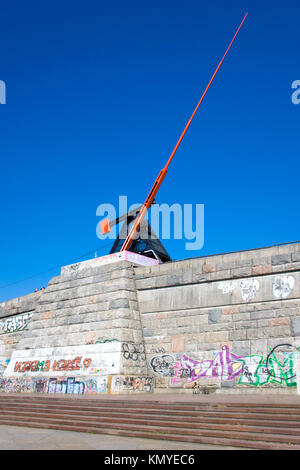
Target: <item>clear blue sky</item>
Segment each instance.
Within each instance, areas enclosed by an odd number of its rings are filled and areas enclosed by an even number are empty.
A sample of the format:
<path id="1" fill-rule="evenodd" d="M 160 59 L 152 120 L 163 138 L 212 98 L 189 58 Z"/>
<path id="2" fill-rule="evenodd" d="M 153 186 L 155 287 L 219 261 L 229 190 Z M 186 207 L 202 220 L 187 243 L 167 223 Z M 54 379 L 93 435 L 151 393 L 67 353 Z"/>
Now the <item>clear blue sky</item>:
<path id="1" fill-rule="evenodd" d="M 0 25 L 1 54 L 0 77 L 7 84 L 7 104 L 0 106 L 1 187 L 0 287 L 59 265 L 63 265 L 105 243 L 96 237 L 96 208 L 101 202 L 117 203 L 118 195 L 127 195 L 130 203 L 143 202 L 159 171 L 165 163 L 217 64 L 245 13 L 249 12 L 248 18 L 176 155 L 158 195 L 157 203 L 205 203 L 205 244 L 201 251 L 185 252 L 184 241 L 165 241 L 166 247 L 174 259 L 247 249 L 300 239 L 299 202 L 300 107 L 291 103 L 292 81 L 300 79 L 299 2 L 244 1 L 154 0 L 150 2 L 130 1 L 19 1 L 11 1 L 1 6 Z M 58 268 L 27 281 L 0 289 L 0 301 L 27 293 L 46 285 L 49 279 L 60 272 Z"/>

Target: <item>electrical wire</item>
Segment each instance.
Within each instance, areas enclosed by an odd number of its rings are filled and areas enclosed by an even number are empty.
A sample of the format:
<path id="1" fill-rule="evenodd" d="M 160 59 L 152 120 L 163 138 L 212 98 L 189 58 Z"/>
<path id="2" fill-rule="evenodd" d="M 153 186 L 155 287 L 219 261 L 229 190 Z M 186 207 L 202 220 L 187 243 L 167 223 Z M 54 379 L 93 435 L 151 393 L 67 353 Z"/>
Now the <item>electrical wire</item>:
<path id="1" fill-rule="evenodd" d="M 81 259 L 94 253 L 99 250 L 102 250 L 107 247 L 112 245 L 114 242 L 113 240 L 112 242 L 101 247 L 96 248 L 81 256 L 73 259 L 66 263 L 57 265 L 53 267 L 28 277 L 12 282 L 2 286 L 0 286 L 0 289 L 8 288 L 9 287 L 26 281 L 42 275 L 52 271 L 54 270 L 73 263 L 74 262 L 81 260 Z"/>

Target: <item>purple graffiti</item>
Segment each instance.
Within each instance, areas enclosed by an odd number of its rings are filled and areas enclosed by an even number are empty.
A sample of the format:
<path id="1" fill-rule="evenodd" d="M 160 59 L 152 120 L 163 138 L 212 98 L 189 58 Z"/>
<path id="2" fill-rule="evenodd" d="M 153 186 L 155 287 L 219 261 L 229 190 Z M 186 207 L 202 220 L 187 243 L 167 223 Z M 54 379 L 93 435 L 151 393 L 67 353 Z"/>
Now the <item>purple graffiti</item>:
<path id="1" fill-rule="evenodd" d="M 184 368 L 189 369 L 190 373 L 187 376 L 186 382 L 193 382 L 197 380 L 201 377 L 218 377 L 224 380 L 231 380 L 243 372 L 243 358 L 232 353 L 227 345 L 224 345 L 221 351 L 217 353 L 214 359 L 212 360 L 197 361 L 192 359 L 185 355 L 181 356 L 181 367 Z"/>

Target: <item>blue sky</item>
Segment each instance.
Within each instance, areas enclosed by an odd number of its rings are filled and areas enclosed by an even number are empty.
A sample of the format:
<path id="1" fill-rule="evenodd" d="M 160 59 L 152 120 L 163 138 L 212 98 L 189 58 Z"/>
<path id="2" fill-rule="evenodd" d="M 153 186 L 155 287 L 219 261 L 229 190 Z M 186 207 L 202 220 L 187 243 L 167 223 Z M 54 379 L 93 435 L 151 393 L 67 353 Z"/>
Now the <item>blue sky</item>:
<path id="1" fill-rule="evenodd" d="M 28 293 L 47 284 L 48 280 L 59 273 L 57 266 L 63 265 L 106 243 L 96 237 L 96 207 L 103 203 L 117 204 L 119 195 L 127 195 L 129 203 L 143 202 L 159 171 L 164 165 L 213 72 L 244 15 L 248 11 L 248 18 L 197 114 L 174 159 L 156 199 L 158 203 L 205 204 L 205 244 L 201 251 L 185 251 L 185 240 L 165 241 L 165 245 L 173 259 L 177 259 L 266 246 L 300 239 L 299 203 L 300 105 L 291 104 L 292 82 L 300 79 L 299 18 L 300 2 L 240 1 L 126 1 L 63 1 L 29 2 L 13 1 L 1 6 L 0 27 L 1 53 L 0 76 L 7 86 L 6 105 L 0 105 L 1 163 L 0 301 Z M 31 276 L 36 276 L 24 282 L 15 282 Z"/>

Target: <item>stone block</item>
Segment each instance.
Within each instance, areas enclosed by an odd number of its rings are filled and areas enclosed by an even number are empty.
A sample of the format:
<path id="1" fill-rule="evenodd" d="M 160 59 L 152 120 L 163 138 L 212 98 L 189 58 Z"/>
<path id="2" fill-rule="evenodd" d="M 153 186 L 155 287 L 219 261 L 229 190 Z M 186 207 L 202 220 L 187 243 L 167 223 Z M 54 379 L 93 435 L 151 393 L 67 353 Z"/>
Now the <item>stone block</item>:
<path id="1" fill-rule="evenodd" d="M 121 299 L 116 299 L 109 302 L 109 309 L 111 310 L 121 308 L 129 308 L 129 301 L 127 298 L 123 298 Z"/>
<path id="2" fill-rule="evenodd" d="M 258 275 L 270 273 L 272 272 L 272 268 L 271 264 L 267 264 L 269 265 L 263 265 L 253 266 L 252 269 L 252 275 Z"/>
<path id="3" fill-rule="evenodd" d="M 290 317 L 291 325 L 291 332 L 292 336 L 297 337 L 295 336 L 300 336 L 300 316 Z"/>
<path id="4" fill-rule="evenodd" d="M 144 329 L 143 330 L 143 335 L 146 337 L 154 336 L 154 330 Z"/>
<path id="5" fill-rule="evenodd" d="M 98 338 L 99 334 L 99 331 L 88 331 L 85 336 L 85 344 L 92 344 L 96 342 Z"/>
<path id="6" fill-rule="evenodd" d="M 239 330 L 233 330 L 229 332 L 229 340 L 231 341 L 235 341 L 246 340 L 247 338 L 247 330 L 243 329 Z"/>
<path id="7" fill-rule="evenodd" d="M 178 274 L 173 274 L 169 276 L 168 275 L 166 280 L 167 285 L 172 286 L 174 286 L 182 284 L 182 279 L 180 275 Z"/>
<path id="8" fill-rule="evenodd" d="M 292 254 L 292 262 L 300 262 L 300 251 L 297 252 Z"/>
<path id="9" fill-rule="evenodd" d="M 240 310 L 239 306 L 233 306 L 229 307 L 223 307 L 222 310 L 222 314 L 224 315 L 228 315 L 237 314 L 241 311 Z"/>
<path id="10" fill-rule="evenodd" d="M 216 309 L 209 310 L 208 313 L 208 322 L 209 324 L 220 323 L 222 318 L 222 309 L 220 308 L 214 308 Z"/>
<path id="11" fill-rule="evenodd" d="M 281 254 L 272 256 L 271 258 L 271 262 L 272 266 L 277 265 L 279 265 L 291 263 L 292 259 L 292 255 L 287 253 L 285 254 Z"/>
<path id="12" fill-rule="evenodd" d="M 253 344 L 249 342 L 251 341 L 241 341 L 237 340 L 239 341 L 233 341 L 232 344 L 232 352 L 238 356 L 246 356 L 250 355 L 250 344 Z"/>
<path id="13" fill-rule="evenodd" d="M 216 263 L 207 263 L 205 262 L 202 267 L 202 273 L 209 273 L 216 272 Z"/>
<path id="14" fill-rule="evenodd" d="M 276 318 L 270 318 L 269 321 L 269 325 L 272 326 L 289 325 L 290 325 L 290 318 L 288 317 L 278 317 Z"/>
<path id="15" fill-rule="evenodd" d="M 171 351 L 174 352 L 184 352 L 185 348 L 185 339 L 183 335 L 179 335 L 177 336 L 172 336 L 171 339 Z"/>
<path id="16" fill-rule="evenodd" d="M 51 319 L 53 316 L 53 311 L 47 311 L 49 312 L 45 312 L 41 315 L 40 319 L 42 320 Z"/>
<path id="17" fill-rule="evenodd" d="M 231 277 L 234 278 L 240 278 L 250 276 L 252 275 L 252 270 L 251 266 L 231 269 Z"/>
<path id="18" fill-rule="evenodd" d="M 286 325 L 282 326 L 270 327 L 263 329 L 265 332 L 265 338 L 270 338 L 274 337 L 278 338 L 289 337 L 291 333 L 291 329 L 290 326 L 284 326 Z"/>

